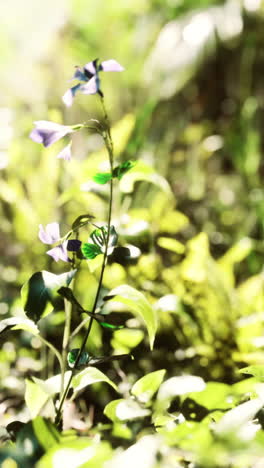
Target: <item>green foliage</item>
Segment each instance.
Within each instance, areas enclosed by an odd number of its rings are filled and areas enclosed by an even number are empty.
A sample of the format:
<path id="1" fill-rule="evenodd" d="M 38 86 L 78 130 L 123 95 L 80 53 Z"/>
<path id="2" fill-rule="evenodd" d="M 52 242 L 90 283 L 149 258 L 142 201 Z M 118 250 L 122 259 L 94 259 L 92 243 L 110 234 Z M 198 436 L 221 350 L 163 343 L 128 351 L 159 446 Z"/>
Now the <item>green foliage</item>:
<path id="1" fill-rule="evenodd" d="M 40 318 L 49 313 L 55 308 L 59 306 L 59 296 L 57 292 L 60 287 L 65 285 L 69 285 L 77 270 L 72 270 L 72 271 L 58 275 L 45 271 L 34 273 L 28 281 L 23 286 L 21 292 L 21 296 L 24 309 L 29 318 L 36 322 L 40 320 Z"/>
<path id="2" fill-rule="evenodd" d="M 154 340 L 157 327 L 157 317 L 155 311 L 151 306 L 147 300 L 142 293 L 127 285 L 121 285 L 114 289 L 109 292 L 107 299 L 111 299 L 115 303 L 120 303 L 124 305 L 128 310 L 142 318 L 147 328 L 150 342 L 150 348 L 153 349 Z M 114 307 L 113 302 L 110 306 Z"/>

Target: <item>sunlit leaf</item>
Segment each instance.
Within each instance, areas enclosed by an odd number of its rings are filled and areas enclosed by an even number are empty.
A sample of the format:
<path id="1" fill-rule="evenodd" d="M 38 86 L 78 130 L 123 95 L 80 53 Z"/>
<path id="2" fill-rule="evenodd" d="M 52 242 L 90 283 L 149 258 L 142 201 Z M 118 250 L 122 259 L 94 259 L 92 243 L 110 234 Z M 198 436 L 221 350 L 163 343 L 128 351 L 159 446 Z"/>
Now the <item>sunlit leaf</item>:
<path id="1" fill-rule="evenodd" d="M 157 320 L 156 311 L 152 308 L 150 304 L 144 295 L 140 292 L 130 286 L 126 285 L 121 285 L 114 289 L 109 292 L 107 298 L 110 299 L 110 298 L 114 300 L 114 302 L 121 303 L 125 305 L 127 310 L 135 314 L 140 316 L 144 321 L 148 331 L 150 343 L 150 348 L 153 349 L 154 340 L 157 328 Z"/>
<path id="2" fill-rule="evenodd" d="M 0 321 L 0 334 L 9 329 L 16 330 L 23 330 L 28 332 L 36 336 L 39 334 L 39 330 L 37 326 L 33 321 L 26 318 L 20 317 L 11 317 Z"/>
<path id="3" fill-rule="evenodd" d="M 107 417 L 113 421 L 126 421 L 138 419 L 146 417 L 150 414 L 150 410 L 142 408 L 136 401 L 123 399 L 117 399 L 119 400 L 114 400 L 109 403 L 104 409 L 104 413 Z"/>
<path id="4" fill-rule="evenodd" d="M 157 243 L 159 246 L 163 248 L 179 254 L 183 254 L 185 250 L 185 246 L 180 242 L 175 239 L 164 237 L 159 237 L 157 241 Z"/>
<path id="5" fill-rule="evenodd" d="M 112 450 L 108 442 L 100 441 L 101 442 L 95 441 L 90 437 L 82 437 L 72 436 L 69 440 L 65 441 L 61 440 L 61 442 L 55 445 L 42 456 L 35 466 L 38 468 L 61 468 L 62 466 L 66 468 L 102 468 L 105 466 L 105 462 L 111 458 Z"/>
<path id="6" fill-rule="evenodd" d="M 56 306 L 56 300 L 60 297 L 57 293 L 57 290 L 64 285 L 68 286 L 69 285 L 77 270 L 72 270 L 72 271 L 58 275 L 45 271 L 34 273 L 30 279 L 24 284 L 21 290 L 22 303 L 26 314 L 36 322 L 43 316 L 44 312 L 48 313 L 50 310 L 45 310 L 51 305 Z"/>
<path id="7" fill-rule="evenodd" d="M 125 329 L 115 331 L 113 335 L 113 337 L 111 341 L 111 344 L 114 349 L 119 352 L 128 352 L 134 348 L 142 341 L 144 337 L 144 333 L 142 330 L 138 329 L 134 329 L 124 328 Z"/>
<path id="8" fill-rule="evenodd" d="M 189 222 L 189 220 L 187 216 L 181 212 L 177 210 L 170 210 L 165 213 L 165 214 L 160 220 L 160 232 L 163 232 L 171 234 L 175 234 L 177 233 L 188 226 Z"/>
<path id="9" fill-rule="evenodd" d="M 244 374 L 248 374 L 253 376 L 257 378 L 260 382 L 264 382 L 264 365 L 253 365 L 241 369 L 240 368 L 239 373 Z"/>
<path id="10" fill-rule="evenodd" d="M 53 423 L 47 419 L 45 419 L 41 417 L 36 417 L 32 422 L 34 432 L 38 440 L 41 445 L 46 451 L 50 449 L 52 447 L 59 442 L 60 438 L 60 435 L 57 429 Z"/>
<path id="11" fill-rule="evenodd" d="M 73 222 L 72 227 L 73 230 L 76 230 L 90 223 L 94 218 L 95 217 L 89 214 L 85 214 L 77 217 L 75 221 Z"/>
<path id="12" fill-rule="evenodd" d="M 143 181 L 148 182 L 157 186 L 162 190 L 170 197 L 173 196 L 169 185 L 165 178 L 160 175 L 161 174 L 156 173 L 152 167 L 140 161 L 137 165 L 130 170 L 125 174 L 123 176 L 120 182 L 120 190 L 125 193 L 129 193 L 133 192 L 134 188 L 134 184 L 139 181 Z"/>
<path id="13" fill-rule="evenodd" d="M 137 381 L 133 386 L 130 392 L 137 397 L 139 401 L 143 403 L 147 403 L 153 396 L 159 388 L 164 378 L 166 371 L 165 369 L 152 372 L 146 375 Z"/>
<path id="14" fill-rule="evenodd" d="M 263 402 L 261 398 L 256 398 L 241 404 L 232 409 L 225 414 L 217 424 L 214 430 L 219 434 L 234 432 L 241 428 L 242 425 L 244 425 L 253 419 L 258 411 L 263 407 Z"/>
<path id="15" fill-rule="evenodd" d="M 81 390 L 87 386 L 98 382 L 105 382 L 112 386 L 117 392 L 117 388 L 115 384 L 103 373 L 99 370 L 94 367 L 88 367 L 74 376 L 72 380 L 71 386 L 74 390 L 74 395 L 75 395 Z"/>
<path id="16" fill-rule="evenodd" d="M 205 389 L 206 385 L 204 381 L 201 377 L 189 375 L 184 376 L 178 376 L 172 377 L 161 384 L 157 396 L 157 400 L 161 402 L 168 402 L 174 397 L 180 395 L 184 395 L 193 392 L 199 392 Z"/>
<path id="17" fill-rule="evenodd" d="M 39 415 L 40 411 L 44 408 L 51 396 L 44 388 L 39 385 L 35 382 L 33 382 L 30 380 L 26 379 L 25 400 L 27 406 L 30 412 L 32 418 L 34 418 Z"/>

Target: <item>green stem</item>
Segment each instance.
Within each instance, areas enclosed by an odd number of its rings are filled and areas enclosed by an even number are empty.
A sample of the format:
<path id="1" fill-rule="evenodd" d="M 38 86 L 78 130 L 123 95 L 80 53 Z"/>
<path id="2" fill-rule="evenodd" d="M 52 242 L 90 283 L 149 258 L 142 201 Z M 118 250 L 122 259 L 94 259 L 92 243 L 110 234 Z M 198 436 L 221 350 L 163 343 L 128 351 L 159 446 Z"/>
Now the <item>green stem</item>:
<path id="1" fill-rule="evenodd" d="M 64 298 L 65 316 L 65 322 L 63 338 L 62 349 L 62 359 L 61 380 L 61 385 L 60 396 L 62 397 L 64 390 L 64 380 L 67 362 L 67 356 L 71 325 L 72 305 L 70 302 L 65 299 Z"/>
<path id="2" fill-rule="evenodd" d="M 62 359 L 60 354 L 58 350 L 48 341 L 40 335 L 38 335 L 38 337 L 44 345 L 45 345 L 51 349 L 53 353 L 57 358 L 60 366 L 60 370 L 62 371 Z"/>
<path id="3" fill-rule="evenodd" d="M 112 215 L 113 195 L 113 181 L 111 178 L 110 183 L 109 208 L 108 212 L 107 227 L 107 231 L 106 246 L 104 254 L 103 261 L 96 294 L 91 312 L 93 314 L 95 313 L 102 285 L 104 273 L 107 262 L 108 243 L 109 243 L 111 220 Z M 89 323 L 87 330 L 85 335 L 80 349 L 71 372 L 67 385 L 61 396 L 59 406 L 56 413 L 55 424 L 59 425 L 61 420 L 62 408 L 65 400 L 68 394 L 74 373 L 74 372 L 78 365 L 79 360 L 85 348 L 88 338 L 89 337 L 94 319 L 95 318 L 91 317 Z M 103 108 L 105 123 L 106 121 L 106 133 L 102 133 L 107 150 L 111 169 L 111 173 L 113 173 L 113 145 L 109 123 L 109 120 L 106 111 L 104 103 L 103 98 L 101 98 L 101 103 Z"/>
<path id="4" fill-rule="evenodd" d="M 74 330 L 71 334 L 69 338 L 69 342 L 71 342 L 74 337 L 75 336 L 76 336 L 83 327 L 89 322 L 90 318 L 91 317 L 86 317 L 86 318 L 82 320 L 82 321 Z"/>

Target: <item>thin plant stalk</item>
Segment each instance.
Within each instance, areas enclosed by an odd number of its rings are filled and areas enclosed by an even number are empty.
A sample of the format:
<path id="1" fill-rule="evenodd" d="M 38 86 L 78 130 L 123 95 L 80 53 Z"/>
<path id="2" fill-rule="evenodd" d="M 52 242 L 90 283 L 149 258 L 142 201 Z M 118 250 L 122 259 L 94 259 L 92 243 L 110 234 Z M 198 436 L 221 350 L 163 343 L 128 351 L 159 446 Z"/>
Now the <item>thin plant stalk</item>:
<path id="1" fill-rule="evenodd" d="M 109 202 L 108 211 L 107 228 L 106 245 L 97 289 L 92 310 L 91 313 L 94 314 L 96 310 L 99 297 L 102 285 L 104 273 L 107 262 L 108 245 L 109 243 L 112 212 L 113 202 L 113 181 L 111 178 L 110 183 L 110 187 Z M 55 424 L 59 425 L 61 420 L 63 404 L 68 394 L 74 373 L 74 372 L 78 365 L 79 360 L 85 348 L 88 338 L 89 337 L 94 319 L 95 318 L 91 316 L 87 330 L 73 367 L 68 381 L 66 387 L 62 393 L 59 405 L 56 413 Z M 101 102 L 104 114 L 104 117 L 106 125 L 106 131 L 102 133 L 105 144 L 108 154 L 111 171 L 111 174 L 113 174 L 113 144 L 111 134 L 109 121 L 107 113 L 105 107 L 103 98 L 101 96 Z M 68 340 L 70 336 L 69 334 Z"/>
<path id="2" fill-rule="evenodd" d="M 62 359 L 61 380 L 61 384 L 60 397 L 62 397 L 64 389 L 64 380 L 67 362 L 67 358 L 68 346 L 70 334 L 71 326 L 72 304 L 64 298 L 65 319 L 65 322 L 63 338 L 62 349 Z"/>

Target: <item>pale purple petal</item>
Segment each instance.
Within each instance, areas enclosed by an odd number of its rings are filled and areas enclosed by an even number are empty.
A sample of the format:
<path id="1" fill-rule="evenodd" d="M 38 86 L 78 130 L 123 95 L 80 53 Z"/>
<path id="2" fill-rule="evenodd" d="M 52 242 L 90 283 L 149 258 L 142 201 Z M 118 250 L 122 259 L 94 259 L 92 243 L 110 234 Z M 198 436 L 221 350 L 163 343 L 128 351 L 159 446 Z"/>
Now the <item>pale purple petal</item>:
<path id="1" fill-rule="evenodd" d="M 38 143 L 42 143 L 46 148 L 52 144 L 65 136 L 65 135 L 73 132 L 73 130 L 70 126 L 66 126 L 58 124 L 53 122 L 45 121 L 38 121 L 33 123 L 37 126 L 32 131 L 29 138 Z"/>
<path id="2" fill-rule="evenodd" d="M 95 65 L 95 61 L 92 61 L 88 63 L 84 66 L 84 70 L 85 70 L 92 74 L 92 75 L 96 74 L 96 70 L 97 72 Z"/>
<path id="3" fill-rule="evenodd" d="M 45 229 L 41 223 L 39 226 L 39 238 L 43 243 L 48 244 L 52 244 L 60 239 L 60 231 L 58 222 L 54 222 L 52 223 L 47 224 L 46 228 Z"/>
<path id="4" fill-rule="evenodd" d="M 80 86 L 80 92 L 82 92 L 84 94 L 95 94 L 98 92 L 100 83 L 98 77 L 96 75 L 90 79 L 86 84 Z"/>
<path id="5" fill-rule="evenodd" d="M 71 150 L 72 142 L 70 142 L 67 146 L 63 148 L 59 154 L 57 155 L 57 159 L 58 158 L 62 159 L 67 160 L 69 161 L 71 158 Z"/>
<path id="6" fill-rule="evenodd" d="M 80 84 L 75 85 L 77 86 L 72 87 L 66 91 L 62 98 L 62 100 L 67 107 L 69 107 L 71 106 L 73 102 L 73 98 L 74 98 L 77 91 L 80 87 Z M 84 81 L 86 81 L 85 79 Z"/>
<path id="7" fill-rule="evenodd" d="M 124 71 L 124 67 L 121 66 L 116 60 L 112 59 L 109 60 L 101 62 L 101 66 L 102 70 L 108 72 L 108 71 L 115 72 L 119 72 Z"/>
<path id="8" fill-rule="evenodd" d="M 67 262 L 69 261 L 69 256 L 68 258 L 67 250 L 66 245 L 67 247 L 67 242 L 63 242 L 62 244 L 53 248 L 46 252 L 49 255 L 57 262 L 60 260 Z"/>

